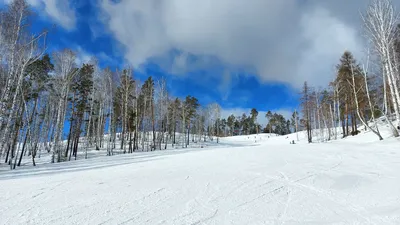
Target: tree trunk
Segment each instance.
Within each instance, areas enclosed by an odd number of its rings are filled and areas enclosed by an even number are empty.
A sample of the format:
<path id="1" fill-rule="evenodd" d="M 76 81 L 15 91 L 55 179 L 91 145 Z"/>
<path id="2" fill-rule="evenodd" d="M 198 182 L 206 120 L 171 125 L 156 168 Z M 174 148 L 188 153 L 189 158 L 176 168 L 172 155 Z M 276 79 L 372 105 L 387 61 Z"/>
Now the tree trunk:
<path id="1" fill-rule="evenodd" d="M 151 108 L 152 124 L 152 129 L 153 139 L 153 143 L 152 150 L 154 149 L 155 151 L 156 142 L 155 129 L 155 125 L 154 110 L 154 105 L 152 101 L 151 102 Z"/>
<path id="2" fill-rule="evenodd" d="M 379 140 L 383 140 L 376 123 L 374 119 L 374 123 L 375 124 L 376 130 L 375 130 L 370 127 L 369 127 L 368 123 L 364 121 L 360 114 L 359 104 L 357 96 L 355 81 L 353 68 L 351 66 L 352 76 L 352 86 L 355 99 L 356 106 L 356 110 L 357 114 L 359 117 L 360 121 L 374 133 L 378 136 Z M 371 102 L 370 101 L 368 85 L 365 70 L 364 72 L 365 80 L 366 84 L 366 88 L 367 96 L 369 101 L 370 107 L 372 106 Z M 371 111 L 373 118 L 374 118 L 373 113 L 373 108 L 371 108 Z"/>
<path id="3" fill-rule="evenodd" d="M 346 100 L 345 110 L 345 114 L 346 118 L 345 117 L 346 131 L 346 136 L 350 135 L 349 134 L 349 117 L 348 108 L 348 104 Z"/>
<path id="4" fill-rule="evenodd" d="M 28 130 L 24 133 L 26 133 L 25 136 L 22 148 L 19 159 L 17 166 L 20 166 L 21 164 L 25 149 L 28 137 L 29 130 L 28 132 Z M 14 164 L 14 168 L 15 170 L 15 166 Z"/>

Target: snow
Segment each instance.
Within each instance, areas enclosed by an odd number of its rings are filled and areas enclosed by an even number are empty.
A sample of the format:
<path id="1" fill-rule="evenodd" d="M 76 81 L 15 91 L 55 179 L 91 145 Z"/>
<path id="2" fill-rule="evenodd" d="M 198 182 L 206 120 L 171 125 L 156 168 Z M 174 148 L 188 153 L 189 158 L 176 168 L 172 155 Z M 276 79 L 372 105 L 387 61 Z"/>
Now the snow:
<path id="1" fill-rule="evenodd" d="M 26 166 L 13 171 L 0 171 L 0 224 L 182 224 L 374 224 L 400 224 L 400 154 L 398 150 L 399 140 L 394 138 L 385 138 L 390 136 L 389 132 L 384 133 L 385 141 L 379 141 L 370 131 L 356 136 L 326 143 L 308 144 L 304 142 L 304 133 L 299 134 L 301 141 L 297 143 L 295 134 L 284 136 L 255 135 L 221 138 L 219 144 L 214 143 L 206 148 L 199 148 L 135 153 L 109 157 L 105 156 L 56 164 L 42 164 L 35 168 Z M 295 140 L 296 144 L 289 144 L 291 140 Z"/>

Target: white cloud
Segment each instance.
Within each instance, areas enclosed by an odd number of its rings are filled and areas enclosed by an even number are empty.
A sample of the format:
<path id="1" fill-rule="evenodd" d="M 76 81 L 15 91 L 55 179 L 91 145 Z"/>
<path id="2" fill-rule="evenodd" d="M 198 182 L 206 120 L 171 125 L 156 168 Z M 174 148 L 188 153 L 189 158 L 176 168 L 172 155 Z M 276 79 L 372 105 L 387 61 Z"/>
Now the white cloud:
<path id="1" fill-rule="evenodd" d="M 333 16 L 329 11 L 323 8 L 315 8 L 310 13 L 303 16 L 300 23 L 303 31 L 303 37 L 308 40 L 312 40 L 307 47 L 301 54 L 297 71 L 304 76 L 304 80 L 297 80 L 299 86 L 306 80 L 311 81 L 315 79 L 322 79 L 326 85 L 327 79 L 333 79 L 334 71 L 334 67 L 338 62 L 340 57 L 345 50 L 350 50 L 357 56 L 359 56 L 362 49 L 362 42 L 360 39 L 356 30 Z M 321 59 L 324 63 L 321 63 Z"/>
<path id="2" fill-rule="evenodd" d="M 75 26 L 76 22 L 76 17 L 74 9 L 71 6 L 70 0 L 27 0 L 27 3 L 34 7 L 39 9 L 45 11 L 47 16 L 54 20 L 57 24 L 61 25 L 64 29 L 68 30 L 72 30 Z M 0 0 L 0 3 L 7 4 L 11 3 L 14 0 Z"/>
<path id="3" fill-rule="evenodd" d="M 40 4 L 41 0 L 27 0 L 27 3 L 35 7 L 36 6 L 38 6 Z M 10 1 L 12 0 L 8 0 Z"/>
<path id="4" fill-rule="evenodd" d="M 223 94 L 222 98 L 225 100 L 229 97 L 231 89 L 232 80 L 232 76 L 229 72 L 228 70 L 227 70 L 223 72 L 222 77 L 221 83 L 219 84 L 218 89 L 221 94 Z"/>
<path id="5" fill-rule="evenodd" d="M 97 58 L 103 62 L 106 62 L 108 65 L 113 66 L 118 65 L 118 61 L 115 59 L 111 57 L 105 53 L 104 52 L 100 52 L 100 53 L 96 55 Z"/>
<path id="6" fill-rule="evenodd" d="M 243 114 L 244 113 L 248 116 L 250 115 L 251 109 L 252 108 L 223 108 L 221 111 L 221 118 L 227 118 L 231 115 L 233 114 L 236 118 L 241 117 Z M 289 109 L 278 109 L 274 110 L 271 110 L 272 113 L 277 113 L 283 115 L 286 119 L 290 119 L 292 115 L 293 111 Z M 267 119 L 265 116 L 267 112 L 268 111 L 258 111 L 257 122 L 263 126 L 265 126 L 267 123 Z"/>
<path id="7" fill-rule="evenodd" d="M 70 5 L 70 4 L 69 0 L 40 0 L 43 2 L 46 13 L 59 24 L 64 28 L 68 30 L 72 30 L 75 26 L 76 22 L 76 17 L 75 12 Z"/>
<path id="8" fill-rule="evenodd" d="M 205 0 L 201 1 L 179 0 L 121 0 L 117 3 L 109 0 L 100 0 L 100 7 L 104 13 L 101 15 L 109 30 L 125 50 L 125 57 L 128 62 L 137 67 L 153 57 L 165 57 L 172 48 L 184 52 L 175 59 L 166 61 L 175 66 L 166 65 L 167 70 L 184 73 L 184 68 L 193 66 L 187 61 L 186 54 L 192 54 L 201 58 L 214 56 L 227 65 L 240 66 L 254 69 L 261 81 L 273 81 L 286 82 L 296 87 L 300 86 L 305 80 L 314 85 L 326 85 L 333 73 L 333 67 L 338 61 L 342 53 L 346 50 L 359 52 L 362 41 L 357 33 L 360 27 L 358 9 L 363 7 L 368 3 L 363 0 L 339 0 L 335 1 L 325 0 L 309 0 L 305 1 L 295 0 L 255 0 L 251 1 L 239 0 Z"/>
<path id="9" fill-rule="evenodd" d="M 100 59 L 102 62 L 106 62 L 109 65 L 115 65 L 117 64 L 116 60 L 112 58 L 105 53 L 104 52 L 100 52 L 95 54 L 87 51 L 83 48 L 80 46 L 75 46 L 74 48 L 76 53 L 76 57 L 75 62 L 77 66 L 82 66 L 82 64 L 94 63 L 98 63 Z"/>
<path id="10" fill-rule="evenodd" d="M 94 55 L 91 54 L 84 50 L 82 47 L 78 46 L 75 51 L 76 51 L 76 57 L 75 62 L 78 67 L 82 66 L 82 64 L 92 62 L 90 61 L 94 59 Z"/>

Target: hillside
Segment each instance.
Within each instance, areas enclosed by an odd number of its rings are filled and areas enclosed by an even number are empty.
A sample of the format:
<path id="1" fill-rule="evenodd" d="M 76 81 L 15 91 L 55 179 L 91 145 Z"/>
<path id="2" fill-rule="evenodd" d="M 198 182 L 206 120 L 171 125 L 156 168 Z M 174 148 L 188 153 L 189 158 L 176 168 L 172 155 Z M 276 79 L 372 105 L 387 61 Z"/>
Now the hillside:
<path id="1" fill-rule="evenodd" d="M 288 137 L 263 134 L 257 135 L 222 138 L 219 144 L 205 148 L 161 151 L 104 157 L 57 164 L 44 164 L 34 168 L 4 171 L 0 175 L 1 182 L 0 189 L 1 194 L 0 209 L 2 215 L 1 224 L 326 224 L 400 224 L 400 154 L 398 150 L 398 140 L 391 137 L 381 143 L 369 133 L 363 133 L 357 136 L 326 143 L 307 144 L 303 141 L 303 134 L 299 133 L 300 142 L 296 144 L 289 144 L 289 140 L 297 138 L 295 133 Z"/>

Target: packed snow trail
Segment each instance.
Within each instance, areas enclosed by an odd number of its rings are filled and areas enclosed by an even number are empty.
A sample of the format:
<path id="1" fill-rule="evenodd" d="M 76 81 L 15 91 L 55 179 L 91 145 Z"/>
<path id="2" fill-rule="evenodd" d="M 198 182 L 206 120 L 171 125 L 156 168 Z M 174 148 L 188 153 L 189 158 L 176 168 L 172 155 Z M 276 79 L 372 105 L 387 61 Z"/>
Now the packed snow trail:
<path id="1" fill-rule="evenodd" d="M 45 173 L 46 166 L 12 173 L 0 172 L 0 224 L 181 224 L 347 224 L 400 224 L 400 158 L 397 139 L 365 144 L 357 143 L 356 139 L 322 144 L 301 144 L 291 145 L 285 137 L 269 138 L 265 137 L 256 143 L 250 138 L 244 137 L 224 138 L 220 147 L 189 151 L 164 151 L 99 158 L 80 162 L 87 167 L 80 170 L 72 163 L 63 163 Z"/>

